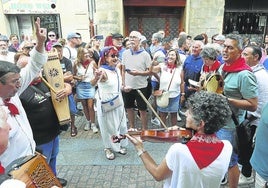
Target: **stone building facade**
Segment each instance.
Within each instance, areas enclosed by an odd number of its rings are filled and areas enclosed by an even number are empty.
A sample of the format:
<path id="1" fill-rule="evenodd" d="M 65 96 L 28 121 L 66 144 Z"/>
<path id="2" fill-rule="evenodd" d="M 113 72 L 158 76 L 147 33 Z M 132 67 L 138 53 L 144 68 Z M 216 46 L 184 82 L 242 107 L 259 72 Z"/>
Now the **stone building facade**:
<path id="1" fill-rule="evenodd" d="M 0 33 L 7 35 L 13 33 L 17 33 L 22 38 L 26 36 L 31 37 L 33 32 L 34 20 L 37 16 L 41 17 L 43 26 L 50 30 L 56 31 L 58 37 L 66 37 L 68 33 L 72 31 L 81 33 L 84 41 L 88 41 L 93 35 L 102 35 L 106 36 L 112 33 L 119 32 L 127 36 L 131 30 L 139 30 L 149 39 L 154 32 L 160 29 L 165 30 L 167 36 L 176 37 L 180 31 L 184 31 L 192 36 L 203 33 L 207 34 L 209 38 L 216 33 L 224 33 L 225 17 L 230 11 L 235 13 L 240 11 L 239 8 L 230 9 L 226 10 L 226 2 L 229 6 L 231 0 L 138 0 L 72 0 L 68 1 L 62 0 L 43 0 L 35 1 L 13 0 L 2 0 L 0 7 L 0 21 L 2 24 L 0 28 Z M 267 20 L 265 18 L 262 34 L 263 36 L 266 31 Z M 251 7 L 241 10 L 245 12 L 249 9 L 253 12 L 259 10 Z M 263 16 L 267 18 L 267 14 Z"/>

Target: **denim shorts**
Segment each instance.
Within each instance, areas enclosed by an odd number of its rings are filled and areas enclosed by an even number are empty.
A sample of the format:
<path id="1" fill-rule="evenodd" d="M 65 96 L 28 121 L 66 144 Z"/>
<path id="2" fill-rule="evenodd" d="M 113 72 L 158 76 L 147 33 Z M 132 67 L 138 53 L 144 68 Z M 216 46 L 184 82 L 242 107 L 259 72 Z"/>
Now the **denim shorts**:
<path id="1" fill-rule="evenodd" d="M 157 110 L 160 112 L 169 113 L 177 113 L 179 109 L 179 103 L 180 95 L 177 95 L 179 96 L 173 98 L 169 98 L 169 102 L 168 106 L 164 108 L 157 106 Z"/>
<path id="2" fill-rule="evenodd" d="M 94 99 L 95 95 L 95 87 L 93 86 L 88 82 L 77 82 L 76 89 L 77 99 Z"/>
<path id="3" fill-rule="evenodd" d="M 230 162 L 229 165 L 229 167 L 232 167 L 238 164 L 238 155 L 237 148 L 236 133 L 236 129 L 227 129 L 223 128 L 221 129 L 216 133 L 217 137 L 221 140 L 228 140 L 231 144 L 233 147 L 233 149 Z"/>
<path id="4" fill-rule="evenodd" d="M 157 81 L 151 81 L 152 89 L 154 90 L 158 90 L 159 88 L 159 82 Z"/>

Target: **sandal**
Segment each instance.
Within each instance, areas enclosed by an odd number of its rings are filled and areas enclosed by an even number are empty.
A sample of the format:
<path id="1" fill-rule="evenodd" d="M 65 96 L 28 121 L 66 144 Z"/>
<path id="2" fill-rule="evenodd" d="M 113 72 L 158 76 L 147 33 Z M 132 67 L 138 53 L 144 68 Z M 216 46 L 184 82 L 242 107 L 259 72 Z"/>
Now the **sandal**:
<path id="1" fill-rule="evenodd" d="M 128 132 L 136 132 L 139 131 L 135 128 L 130 128 L 129 127 Z"/>
<path id="2" fill-rule="evenodd" d="M 75 137 L 77 134 L 77 127 L 71 127 L 71 137 Z"/>
<path id="3" fill-rule="evenodd" d="M 116 159 L 115 158 L 115 156 L 111 149 L 107 149 L 109 148 L 105 149 L 104 148 L 106 158 L 110 160 Z"/>
<path id="4" fill-rule="evenodd" d="M 128 131 L 128 134 L 135 135 L 139 134 L 142 132 L 135 128 L 130 128 L 126 131 Z"/>

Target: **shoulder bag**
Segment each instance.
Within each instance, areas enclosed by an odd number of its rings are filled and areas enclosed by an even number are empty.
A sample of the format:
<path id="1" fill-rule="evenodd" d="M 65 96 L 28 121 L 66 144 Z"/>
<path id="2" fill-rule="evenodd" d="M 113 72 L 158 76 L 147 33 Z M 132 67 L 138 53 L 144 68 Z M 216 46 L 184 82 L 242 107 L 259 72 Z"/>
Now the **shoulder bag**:
<path id="1" fill-rule="evenodd" d="M 168 87 L 167 91 L 161 90 L 157 90 L 154 92 L 154 96 L 156 96 L 156 102 L 157 106 L 162 107 L 160 108 L 164 108 L 168 106 L 169 102 L 169 89 L 175 73 L 176 69 L 174 71 Z"/>
<path id="2" fill-rule="evenodd" d="M 103 112 L 108 112 L 113 110 L 121 106 L 122 105 L 123 105 L 122 99 L 121 101 L 119 95 L 119 94 L 113 98 L 107 101 L 102 101 L 100 95 L 100 93 L 99 94 L 99 98 L 101 101 L 101 107 Z M 120 92 L 119 87 L 119 77 L 117 72 L 116 71 L 117 76 L 118 86 L 118 93 Z M 100 92 L 100 90 L 98 91 Z"/>

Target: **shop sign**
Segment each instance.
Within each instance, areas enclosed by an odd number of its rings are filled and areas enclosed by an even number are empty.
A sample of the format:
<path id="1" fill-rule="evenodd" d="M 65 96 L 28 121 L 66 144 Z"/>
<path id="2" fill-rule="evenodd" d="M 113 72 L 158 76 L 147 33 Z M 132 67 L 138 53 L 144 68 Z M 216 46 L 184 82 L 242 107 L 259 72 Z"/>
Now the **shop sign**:
<path id="1" fill-rule="evenodd" d="M 57 0 L 2 0 L 3 10 L 4 14 L 49 14 L 53 13 L 53 14 L 57 13 L 56 4 Z"/>

